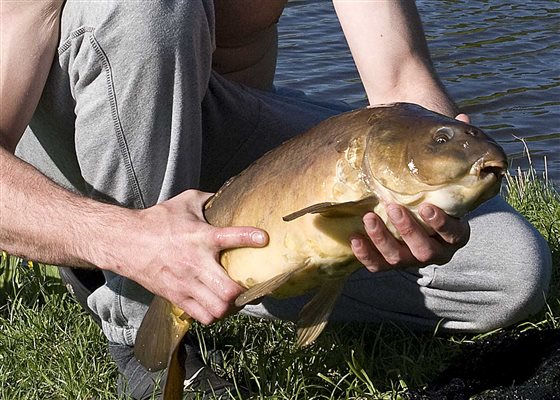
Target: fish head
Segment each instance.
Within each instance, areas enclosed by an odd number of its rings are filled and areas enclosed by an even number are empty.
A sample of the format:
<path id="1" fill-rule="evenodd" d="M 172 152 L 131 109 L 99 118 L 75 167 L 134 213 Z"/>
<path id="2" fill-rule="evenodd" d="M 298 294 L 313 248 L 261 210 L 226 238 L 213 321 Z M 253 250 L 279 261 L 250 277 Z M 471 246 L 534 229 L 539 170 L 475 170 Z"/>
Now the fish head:
<path id="1" fill-rule="evenodd" d="M 507 157 L 502 148 L 479 128 L 445 116 L 431 112 L 419 106 L 402 103 L 386 109 L 370 118 L 371 131 L 368 137 L 364 159 L 367 174 L 374 185 L 381 185 L 382 189 L 393 194 L 394 198 L 416 203 L 423 201 L 429 202 L 443 209 L 450 215 L 461 215 L 474 208 L 499 193 L 502 178 L 507 169 Z"/>

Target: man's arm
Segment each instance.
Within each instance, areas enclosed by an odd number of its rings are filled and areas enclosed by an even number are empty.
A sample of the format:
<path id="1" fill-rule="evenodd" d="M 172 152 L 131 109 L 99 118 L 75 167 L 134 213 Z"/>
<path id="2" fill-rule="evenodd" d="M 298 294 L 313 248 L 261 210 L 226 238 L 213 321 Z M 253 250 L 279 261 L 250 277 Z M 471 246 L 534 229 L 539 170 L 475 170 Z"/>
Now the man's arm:
<path id="1" fill-rule="evenodd" d="M 58 186 L 33 167 L 14 156 L 13 152 L 38 102 L 56 50 L 61 2 L 28 1 L 6 2 L 1 4 L 0 22 L 2 29 L 0 44 L 2 55 L 0 70 L 1 115 L 0 124 L 0 248 L 13 254 L 53 264 L 101 268 L 115 272 L 134 280 L 154 293 L 166 298 L 203 323 L 210 323 L 230 312 L 234 299 L 243 291 L 236 283 L 230 280 L 218 261 L 219 252 L 225 248 L 264 245 L 267 239 L 265 233 L 252 227 L 216 228 L 207 224 L 201 211 L 208 194 L 192 190 L 146 210 L 131 210 L 94 201 L 70 192 Z"/>
<path id="2" fill-rule="evenodd" d="M 0 90 L 1 101 L 0 124 L 0 144 L 12 153 L 36 107 L 50 69 L 56 48 L 59 30 L 59 17 L 64 0 L 41 1 L 37 0 L 27 1 L 15 1 L 1 0 L 0 7 L 1 32 L 0 37 Z"/>
<path id="3" fill-rule="evenodd" d="M 432 64 L 422 26 L 415 4 L 413 0 L 391 0 L 359 1 L 333 0 L 335 8 L 371 105 L 399 101 L 405 101 L 419 104 L 430 109 L 453 117 L 457 116 L 457 108 L 438 78 Z"/>
<path id="4" fill-rule="evenodd" d="M 416 103 L 434 111 L 468 122 L 469 118 L 464 114 L 459 114 L 456 106 L 438 78 L 432 64 L 422 26 L 415 4 L 413 0 L 387 0 L 363 1 L 333 0 L 337 14 L 349 45 L 371 105 L 395 102 L 407 102 Z M 358 260 L 372 272 L 389 269 L 432 264 L 443 264 L 449 261 L 457 250 L 467 243 L 471 229 L 466 221 L 448 216 L 439 208 L 424 203 L 420 207 L 420 215 L 436 234 L 431 238 L 420 225 L 404 207 L 393 204 L 388 206 L 390 219 L 401 235 L 403 241 L 396 240 L 385 226 L 380 218 L 373 213 L 366 214 L 363 219 L 367 238 L 357 235 L 351 238 L 351 246 Z"/>

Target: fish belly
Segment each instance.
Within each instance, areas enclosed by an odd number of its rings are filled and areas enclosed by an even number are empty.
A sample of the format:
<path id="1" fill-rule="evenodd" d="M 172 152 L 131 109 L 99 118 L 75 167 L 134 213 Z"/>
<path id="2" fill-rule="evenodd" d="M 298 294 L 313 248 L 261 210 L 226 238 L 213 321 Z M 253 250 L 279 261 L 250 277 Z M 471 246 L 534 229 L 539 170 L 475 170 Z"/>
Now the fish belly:
<path id="1" fill-rule="evenodd" d="M 270 238 L 269 245 L 263 248 L 242 248 L 227 250 L 222 255 L 221 262 L 231 278 L 243 286 L 247 288 L 266 281 L 275 276 L 288 272 L 295 272 L 289 281 L 279 290 L 274 294 L 281 297 L 298 295 L 320 285 L 324 280 L 342 277 L 349 274 L 359 267 L 350 247 L 348 238 L 351 234 L 363 231 L 362 223 L 360 218 L 326 218 L 319 215 L 306 215 L 296 220 L 275 225 L 267 224 L 263 227 L 268 233 Z"/>

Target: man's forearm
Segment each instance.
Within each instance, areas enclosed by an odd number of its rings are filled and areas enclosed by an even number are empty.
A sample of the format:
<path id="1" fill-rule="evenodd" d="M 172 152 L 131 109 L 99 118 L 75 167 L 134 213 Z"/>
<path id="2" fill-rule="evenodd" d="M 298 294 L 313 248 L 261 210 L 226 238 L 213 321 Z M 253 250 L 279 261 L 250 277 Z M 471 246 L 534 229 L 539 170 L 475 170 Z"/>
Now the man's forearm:
<path id="1" fill-rule="evenodd" d="M 126 238 L 125 229 L 132 230 L 131 224 L 135 211 L 101 203 L 72 193 L 56 185 L 31 166 L 18 159 L 0 146 L 0 248 L 9 253 L 52 264 L 89 267 L 94 266 L 115 269 L 119 263 L 110 261 L 115 249 L 123 248 L 118 245 L 120 238 Z"/>
<path id="2" fill-rule="evenodd" d="M 93 266 L 112 271 L 135 281 L 153 293 L 166 298 L 203 323 L 211 323 L 232 311 L 235 298 L 241 293 L 241 287 L 229 278 L 219 262 L 219 255 L 222 250 L 249 246 L 259 247 L 266 244 L 266 233 L 252 227 L 214 227 L 208 224 L 203 215 L 203 208 L 210 195 L 196 190 L 187 190 L 171 199 L 142 210 L 133 210 L 92 200 L 70 192 L 57 185 L 33 167 L 13 155 L 14 150 L 38 103 L 55 53 L 58 40 L 58 26 L 62 0 L 43 0 L 9 1 L 1 0 L 0 14 L 2 61 L 0 67 L 1 80 L 0 157 L 0 248 L 14 254 L 53 264 L 88 267 Z"/>
<path id="3" fill-rule="evenodd" d="M 1 30 L 0 43 L 1 56 L 0 73 L 1 104 L 0 111 L 0 248 L 13 254 L 49 263 L 79 266 L 91 266 L 96 265 L 115 269 L 118 262 L 109 262 L 110 235 L 119 230 L 119 220 L 123 214 L 131 211 L 99 203 L 69 192 L 55 184 L 30 165 L 13 156 L 15 148 L 37 105 L 55 54 L 59 29 L 59 18 L 64 0 L 12 2 L 2 0 L 0 11 Z M 100 257 L 105 251 L 107 256 L 104 260 Z"/>
<path id="4" fill-rule="evenodd" d="M 435 73 L 430 57 L 421 22 L 413 0 L 386 0 L 364 1 L 332 0 L 365 88 L 370 104 L 375 104 L 394 101 L 404 101 L 417 102 L 424 106 L 455 117 L 457 111 Z"/>

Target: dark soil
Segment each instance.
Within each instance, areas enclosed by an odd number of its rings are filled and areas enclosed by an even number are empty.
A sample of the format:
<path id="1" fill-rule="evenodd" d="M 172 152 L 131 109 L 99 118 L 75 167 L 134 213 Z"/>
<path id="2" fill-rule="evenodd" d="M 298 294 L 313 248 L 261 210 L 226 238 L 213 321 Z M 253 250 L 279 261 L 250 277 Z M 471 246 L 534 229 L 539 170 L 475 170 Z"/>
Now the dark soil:
<path id="1" fill-rule="evenodd" d="M 470 399 L 483 400 L 560 400 L 560 329 L 533 330 L 525 331 L 506 331 L 464 346 L 461 352 L 446 369 L 423 389 L 410 391 L 406 398 L 410 400 L 466 400 Z"/>

